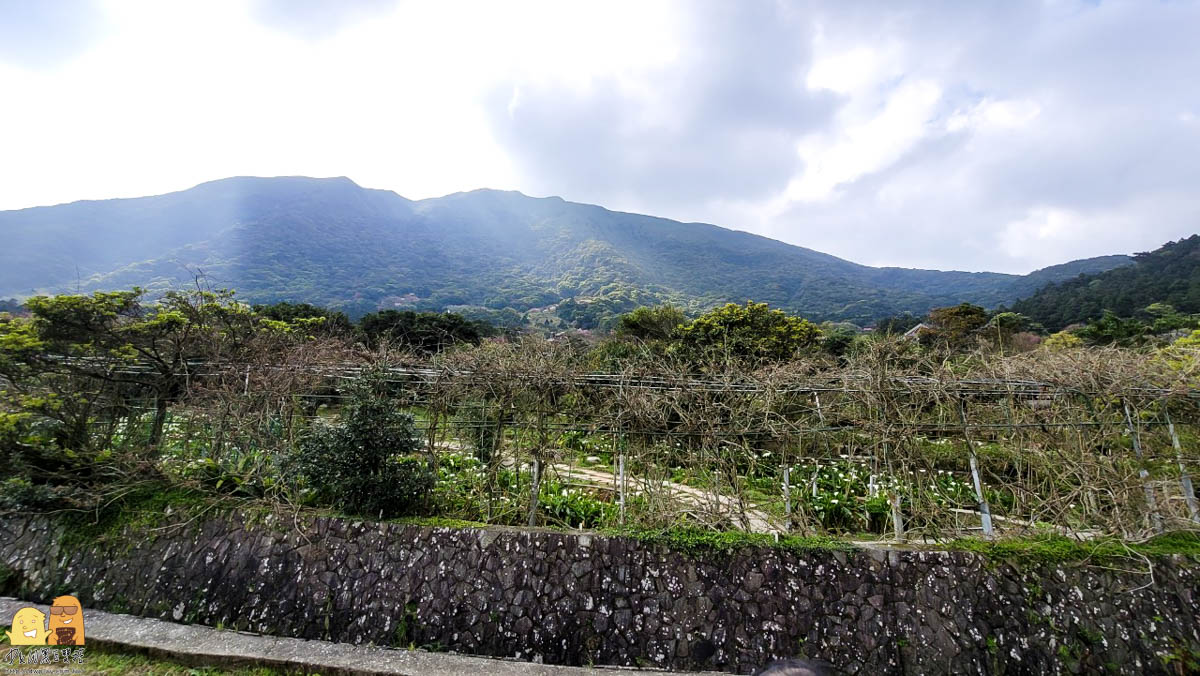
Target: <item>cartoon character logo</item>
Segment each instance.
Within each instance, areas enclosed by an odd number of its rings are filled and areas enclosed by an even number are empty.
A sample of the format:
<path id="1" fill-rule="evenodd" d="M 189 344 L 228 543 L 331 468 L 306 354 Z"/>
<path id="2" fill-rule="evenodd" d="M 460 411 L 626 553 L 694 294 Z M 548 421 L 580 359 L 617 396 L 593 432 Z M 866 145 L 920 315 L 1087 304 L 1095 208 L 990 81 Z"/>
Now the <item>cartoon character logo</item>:
<path id="1" fill-rule="evenodd" d="M 47 641 L 49 645 L 84 645 L 84 632 L 82 606 L 76 597 L 67 595 L 55 598 L 50 609 L 49 633 Z"/>
<path id="2" fill-rule="evenodd" d="M 20 609 L 14 614 L 11 628 L 7 633 L 10 645 L 46 645 L 47 638 L 45 628 L 45 614 L 33 607 L 25 607 Z"/>

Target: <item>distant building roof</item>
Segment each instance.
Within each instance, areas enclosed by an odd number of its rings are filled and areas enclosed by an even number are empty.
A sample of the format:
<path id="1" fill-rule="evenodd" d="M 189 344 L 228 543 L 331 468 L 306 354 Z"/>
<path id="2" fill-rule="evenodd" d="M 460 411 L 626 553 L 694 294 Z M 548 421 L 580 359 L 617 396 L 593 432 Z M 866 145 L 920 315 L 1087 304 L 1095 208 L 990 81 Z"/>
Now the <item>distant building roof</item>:
<path id="1" fill-rule="evenodd" d="M 903 334 L 903 338 L 917 338 L 922 330 L 934 330 L 932 326 L 923 322 L 916 325 Z"/>

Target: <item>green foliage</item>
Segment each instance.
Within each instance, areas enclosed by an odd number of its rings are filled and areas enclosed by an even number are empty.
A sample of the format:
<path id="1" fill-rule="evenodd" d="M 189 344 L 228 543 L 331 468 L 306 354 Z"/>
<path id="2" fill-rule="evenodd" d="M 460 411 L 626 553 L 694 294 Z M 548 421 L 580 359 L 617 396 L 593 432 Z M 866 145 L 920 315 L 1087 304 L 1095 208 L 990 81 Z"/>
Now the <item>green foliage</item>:
<path id="1" fill-rule="evenodd" d="M 1012 310 L 1026 314 L 1052 330 L 1061 330 L 1069 325 L 1101 319 L 1105 310 L 1117 317 L 1133 318 L 1153 304 L 1166 304 L 1184 314 L 1200 312 L 1200 234 L 1174 242 L 1170 242 L 1155 251 L 1135 255 L 1133 264 L 1050 284 L 1031 296 L 1014 304 Z M 1168 317 L 1160 327 L 1166 331 L 1175 319 Z"/>
<path id="2" fill-rule="evenodd" d="M 1049 336 L 1042 344 L 1045 349 L 1052 351 L 1059 351 L 1081 347 L 1085 344 L 1082 339 L 1074 334 L 1066 331 L 1060 331 Z"/>
<path id="3" fill-rule="evenodd" d="M 765 303 L 748 302 L 743 306 L 730 303 L 702 315 L 677 330 L 681 351 L 693 358 L 716 357 L 729 357 L 757 362 L 786 360 L 810 351 L 817 346 L 822 334 L 817 325 L 805 319 L 788 315 L 780 310 L 773 310 Z"/>
<path id="4" fill-rule="evenodd" d="M 346 314 L 305 303 L 278 302 L 270 305 L 256 304 L 252 309 L 259 317 L 295 326 L 308 334 L 317 335 L 349 336 L 354 328 Z"/>
<path id="5" fill-rule="evenodd" d="M 857 549 L 851 544 L 823 537 L 788 536 L 778 537 L 763 533 L 750 533 L 742 531 L 715 531 L 684 527 L 663 530 L 617 530 L 614 534 L 630 537 L 650 544 L 663 546 L 692 556 L 723 555 L 754 548 L 774 548 L 799 554 L 818 552 L 851 552 Z"/>
<path id="6" fill-rule="evenodd" d="M 973 340 L 978 331 L 988 324 L 989 316 L 984 308 L 968 303 L 963 303 L 956 306 L 937 308 L 930 311 L 928 322 L 930 329 L 920 332 L 922 343 L 935 344 L 955 349 L 967 347 Z"/>
<path id="7" fill-rule="evenodd" d="M 160 654 L 150 655 L 140 654 L 88 640 L 84 665 L 87 672 L 101 676 L 280 676 L 286 674 L 303 674 L 292 669 L 282 670 L 263 667 L 223 667 L 199 665 L 197 657 L 193 656 L 185 660 L 176 661 Z M 35 668 L 28 671 L 35 673 Z M 213 660 L 219 663 L 223 660 Z"/>
<path id="8" fill-rule="evenodd" d="M 875 332 L 879 335 L 886 335 L 899 336 L 904 334 L 921 323 L 921 318 L 910 313 L 905 313 L 877 319 L 875 323 Z"/>
<path id="9" fill-rule="evenodd" d="M 387 384 L 381 373 L 367 375 L 353 386 L 349 403 L 343 412 L 343 421 L 337 424 L 317 423 L 297 448 L 294 460 L 297 473 L 317 502 L 350 514 L 387 518 L 414 512 L 424 506 L 426 496 L 434 488 L 434 475 L 422 461 L 408 456 L 418 451 L 419 443 L 411 415 L 401 412 L 388 392 Z"/>
<path id="10" fill-rule="evenodd" d="M 452 346 L 463 343 L 477 345 L 483 337 L 496 333 L 492 327 L 478 322 L 469 321 L 457 314 L 386 310 L 364 316 L 358 324 L 359 333 L 368 346 L 375 347 L 384 344 L 405 348 L 424 355 L 434 354 Z"/>
<path id="11" fill-rule="evenodd" d="M 917 493 L 912 482 L 881 473 L 875 476 L 873 488 L 870 468 L 864 464 L 843 460 L 816 465 L 806 464 L 792 466 L 791 475 L 793 499 L 800 505 L 827 531 L 848 533 L 859 532 L 883 533 L 887 530 L 890 518 L 889 491 L 905 496 L 906 510 L 911 507 L 911 497 Z M 920 471 L 923 481 L 921 488 L 922 499 L 939 508 L 965 507 L 974 504 L 972 488 L 963 478 L 947 470 L 934 470 L 930 472 Z"/>
<path id="12" fill-rule="evenodd" d="M 950 542 L 950 549 L 973 552 L 992 559 L 1032 565 L 1083 562 L 1102 563 L 1116 559 L 1136 557 L 1140 555 L 1153 556 L 1182 555 L 1200 559 L 1200 534 L 1192 531 L 1181 531 L 1159 535 L 1143 543 L 1126 543 L 1112 539 L 1101 539 L 1081 541 L 1058 535 L 1047 534 L 1018 538 L 1008 538 L 989 541 L 977 538 L 964 538 Z"/>
<path id="13" fill-rule="evenodd" d="M 24 511 L 28 510 L 39 511 L 59 505 L 66 504 L 63 499 L 64 488 L 43 483 L 33 483 L 27 476 L 13 476 L 0 481 L 0 512 L 7 511 Z"/>
<path id="14" fill-rule="evenodd" d="M 1075 331 L 1075 334 L 1089 345 L 1113 345 L 1128 346 L 1140 344 L 1149 332 L 1149 328 L 1142 322 L 1133 318 L 1123 319 L 1119 317 L 1112 310 L 1105 310 L 1100 318 Z"/>
<path id="15" fill-rule="evenodd" d="M 615 332 L 618 336 L 644 340 L 666 340 L 672 337 L 678 328 L 684 324 L 687 320 L 683 311 L 669 304 L 653 307 L 640 307 L 631 312 L 620 317 Z"/>
<path id="16" fill-rule="evenodd" d="M 844 355 L 850 351 L 855 342 L 859 337 L 859 331 L 849 326 L 826 323 L 821 326 L 822 334 L 820 342 L 820 349 L 828 354 L 839 357 Z"/>
<path id="17" fill-rule="evenodd" d="M 617 522 L 618 506 L 610 502 L 600 500 L 588 492 L 577 488 L 569 488 L 552 481 L 543 482 L 539 498 L 539 511 L 545 523 L 569 528 L 588 529 L 599 528 Z"/>
<path id="18" fill-rule="evenodd" d="M 191 488 L 171 484 L 155 478 L 125 486 L 112 497 L 91 510 L 71 512 L 63 516 L 62 522 L 65 527 L 63 543 L 69 545 L 89 545 L 101 541 L 130 542 L 122 537 L 122 531 L 127 528 L 143 532 L 173 519 L 186 521 L 190 515 L 199 514 L 219 503 L 212 496 Z"/>
<path id="19" fill-rule="evenodd" d="M 600 287 L 590 295 L 570 297 L 557 304 L 556 313 L 565 323 L 578 328 L 607 330 L 620 327 L 621 319 L 632 310 L 636 312 L 639 306 L 644 307 L 649 303 L 659 302 L 664 294 L 622 283 L 610 283 Z M 648 322 L 646 328 L 655 322 L 671 322 L 673 312 L 667 310 L 656 317 L 643 317 Z M 589 284 L 585 286 L 592 287 L 596 285 Z"/>

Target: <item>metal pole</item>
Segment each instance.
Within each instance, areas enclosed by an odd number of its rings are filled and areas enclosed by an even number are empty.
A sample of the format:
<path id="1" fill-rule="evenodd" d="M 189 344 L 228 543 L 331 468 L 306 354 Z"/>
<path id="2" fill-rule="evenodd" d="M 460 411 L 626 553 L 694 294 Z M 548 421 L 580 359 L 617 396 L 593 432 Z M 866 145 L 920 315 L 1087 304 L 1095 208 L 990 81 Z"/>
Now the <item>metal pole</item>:
<path id="1" fill-rule="evenodd" d="M 893 489 L 889 491 L 889 499 L 892 514 L 894 535 L 896 541 L 901 542 L 905 541 L 903 519 L 900 504 L 900 498 L 898 493 Z"/>
<path id="2" fill-rule="evenodd" d="M 792 510 L 790 490 L 790 467 L 785 467 L 783 473 L 783 493 L 785 500 L 785 513 L 787 516 L 790 524 L 790 518 Z"/>
<path id="3" fill-rule="evenodd" d="M 964 440 L 968 450 L 970 468 L 981 517 L 984 536 L 990 538 L 994 536 L 990 507 L 984 496 L 976 452 L 969 433 L 965 407 L 965 402 L 960 402 L 960 414 L 963 427 Z"/>
<path id="4" fill-rule="evenodd" d="M 1139 462 L 1139 476 L 1142 480 L 1147 503 L 1151 516 L 1152 523 L 1156 532 L 1163 532 L 1163 527 L 1162 517 L 1157 508 L 1157 503 L 1152 483 L 1149 479 L 1149 472 L 1145 469 L 1142 449 L 1139 434 L 1133 423 L 1128 403 L 1123 401 L 1127 428 L 1131 436 L 1133 446 Z"/>
<path id="5" fill-rule="evenodd" d="M 1188 507 L 1191 520 L 1200 524 L 1200 507 L 1197 502 L 1192 481 L 1187 471 L 1183 458 L 1180 441 L 1164 403 L 1164 414 L 1166 418 L 1170 435 L 1180 469 L 1182 490 Z"/>
<path id="6" fill-rule="evenodd" d="M 893 485 L 888 488 L 888 495 L 893 523 L 894 538 L 898 542 L 902 542 L 905 540 L 904 529 L 904 525 L 900 501 L 900 496 L 898 490 L 897 485 L 893 480 Z M 889 474 L 894 480 L 895 474 L 892 468 L 890 458 L 888 454 L 888 445 L 885 440 L 882 447 Z"/>
<path id="7" fill-rule="evenodd" d="M 625 470 L 625 463 L 623 451 L 619 456 L 618 461 L 619 504 L 619 518 L 622 525 L 625 523 L 625 509 L 626 505 L 625 496 L 626 491 Z"/>

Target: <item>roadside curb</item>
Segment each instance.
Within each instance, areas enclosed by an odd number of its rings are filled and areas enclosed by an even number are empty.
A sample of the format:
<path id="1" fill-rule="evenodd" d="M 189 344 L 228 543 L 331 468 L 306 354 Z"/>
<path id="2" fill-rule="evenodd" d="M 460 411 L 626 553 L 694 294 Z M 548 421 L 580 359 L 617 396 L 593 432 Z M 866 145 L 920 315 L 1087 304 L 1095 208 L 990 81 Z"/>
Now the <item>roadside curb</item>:
<path id="1" fill-rule="evenodd" d="M 352 676 L 383 674 L 398 676 L 472 676 L 483 674 L 502 676 L 590 676 L 619 673 L 668 673 L 683 676 L 701 676 L 718 672 L 669 672 L 612 667 L 588 668 L 550 665 L 448 653 L 435 653 L 262 635 L 198 625 L 185 625 L 148 618 L 110 613 L 84 608 L 86 644 L 174 660 L 192 666 L 214 666 L 228 668 L 266 667 L 289 672 Z M 6 624 L 18 609 L 30 605 L 41 608 L 47 604 L 31 603 L 8 597 L 0 597 L 0 623 Z"/>

